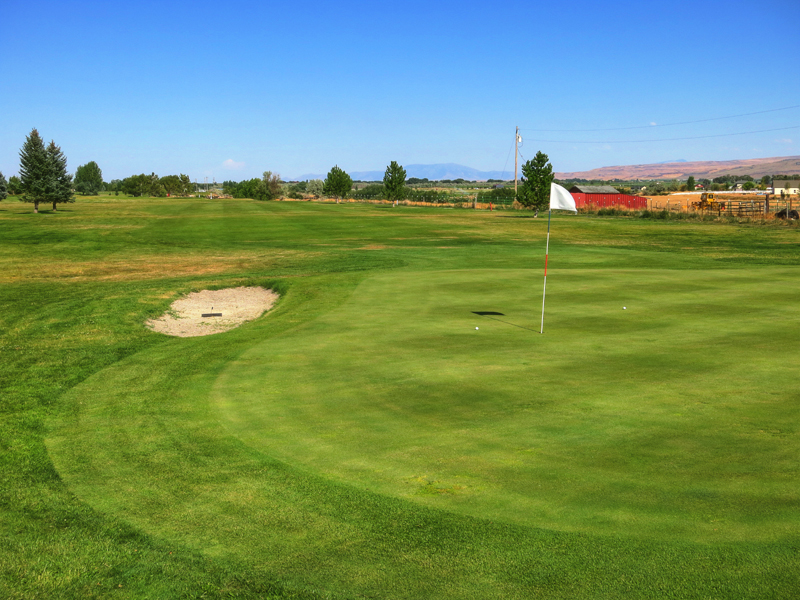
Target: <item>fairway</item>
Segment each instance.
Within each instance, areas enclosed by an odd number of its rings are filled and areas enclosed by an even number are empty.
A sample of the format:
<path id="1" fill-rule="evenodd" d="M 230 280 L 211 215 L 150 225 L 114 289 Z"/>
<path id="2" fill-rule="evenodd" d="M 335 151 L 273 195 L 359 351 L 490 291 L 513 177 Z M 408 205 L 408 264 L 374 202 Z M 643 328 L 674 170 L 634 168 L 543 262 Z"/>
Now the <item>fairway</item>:
<path id="1" fill-rule="evenodd" d="M 56 575 L 28 580 L 19 596 L 89 597 L 100 591 L 133 597 L 401 598 L 789 598 L 798 585 L 800 404 L 793 375 L 800 358 L 796 229 L 561 215 L 555 218 L 544 335 L 539 334 L 545 220 L 478 211 L 239 201 L 98 201 L 39 219 L 0 206 L 10 242 L 0 247 L 5 276 L 4 305 L 11 313 L 3 343 L 14 351 L 4 367 L 9 399 L 8 442 L 5 533 L 17 541 L 2 557 L 8 573 L 37 568 Z M 242 285 L 270 287 L 282 295 L 273 310 L 225 334 L 173 339 L 148 330 L 144 323 L 189 291 Z M 54 243 L 73 249 L 53 260 Z M 175 268 L 163 274 L 152 268 L 160 261 Z M 29 312 L 31 298 L 39 298 L 38 313 Z"/>

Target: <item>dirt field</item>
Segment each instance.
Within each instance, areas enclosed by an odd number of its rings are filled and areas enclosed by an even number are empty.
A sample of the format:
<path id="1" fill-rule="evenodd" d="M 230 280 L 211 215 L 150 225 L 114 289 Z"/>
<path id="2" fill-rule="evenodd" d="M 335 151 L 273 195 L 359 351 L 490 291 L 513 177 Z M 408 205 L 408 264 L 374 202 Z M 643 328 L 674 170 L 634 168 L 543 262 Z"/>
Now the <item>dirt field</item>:
<path id="1" fill-rule="evenodd" d="M 694 193 L 678 193 L 661 196 L 646 196 L 648 200 L 648 208 L 651 210 L 658 210 L 666 208 L 673 210 L 689 210 L 692 203 L 701 201 L 701 192 Z M 715 192 L 715 198 L 717 201 L 730 202 L 730 201 L 741 202 L 753 200 L 763 202 L 766 197 L 762 194 L 749 194 L 723 193 Z M 771 202 L 775 202 L 775 197 L 771 196 Z"/>

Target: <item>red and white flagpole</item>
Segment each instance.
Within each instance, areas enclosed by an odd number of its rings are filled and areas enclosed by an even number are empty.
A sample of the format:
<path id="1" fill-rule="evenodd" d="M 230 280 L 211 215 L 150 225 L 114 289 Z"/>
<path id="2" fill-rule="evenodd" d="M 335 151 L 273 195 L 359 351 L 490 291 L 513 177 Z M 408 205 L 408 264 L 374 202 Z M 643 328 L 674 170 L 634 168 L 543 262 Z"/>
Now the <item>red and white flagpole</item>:
<path id="1" fill-rule="evenodd" d="M 550 208 L 548 211 L 548 225 L 547 234 L 546 251 L 544 273 L 543 301 L 542 307 L 541 326 L 540 330 L 540 334 L 543 334 L 543 328 L 545 307 L 546 287 L 547 272 L 547 268 L 549 253 L 550 222 L 552 210 Z"/>
<path id="2" fill-rule="evenodd" d="M 577 209 L 574 198 L 569 191 L 557 184 L 551 183 L 549 208 L 548 213 L 548 219 L 547 240 L 545 261 L 544 282 L 542 305 L 542 316 L 540 333 L 543 334 L 547 271 L 547 266 L 549 254 L 550 222 L 552 209 L 565 210 L 573 212 L 577 214 Z"/>

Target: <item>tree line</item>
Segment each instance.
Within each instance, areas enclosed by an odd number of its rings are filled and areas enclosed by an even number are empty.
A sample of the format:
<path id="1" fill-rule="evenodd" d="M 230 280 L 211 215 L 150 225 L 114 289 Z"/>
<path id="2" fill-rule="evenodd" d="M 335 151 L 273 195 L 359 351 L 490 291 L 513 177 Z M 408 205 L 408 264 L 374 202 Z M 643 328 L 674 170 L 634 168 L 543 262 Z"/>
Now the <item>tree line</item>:
<path id="1" fill-rule="evenodd" d="M 279 197 L 282 191 L 280 175 L 269 171 L 265 171 L 260 179 L 256 178 L 240 182 L 228 181 L 223 181 L 223 193 L 231 196 L 235 198 L 251 198 L 257 200 L 273 200 Z"/>
<path id="2" fill-rule="evenodd" d="M 47 147 L 35 127 L 27 137 L 20 152 L 19 177 L 13 175 L 8 182 L 0 172 L 0 201 L 10 194 L 18 196 L 21 201 L 33 203 L 37 213 L 40 203 L 52 203 L 54 212 L 60 203 L 74 202 L 76 193 L 83 195 L 95 195 L 102 191 L 121 192 L 136 197 L 187 196 L 194 187 L 188 176 L 183 174 L 160 177 L 154 173 L 148 175 L 144 173 L 105 183 L 99 166 L 94 160 L 78 167 L 74 176 L 67 172 L 67 160 L 60 147 L 52 140 Z M 548 202 L 553 172 L 546 153 L 537 152 L 536 156 L 522 166 L 523 176 L 515 198 L 521 206 L 541 209 Z M 409 187 L 412 183 L 428 183 L 427 179 L 407 178 L 406 170 L 396 161 L 392 161 L 385 169 L 383 182 L 363 189 L 357 195 L 373 194 L 397 203 L 403 200 L 439 201 L 439 193 L 431 190 L 415 190 Z M 336 198 L 337 203 L 353 190 L 353 179 L 336 164 L 324 179 L 293 184 L 287 191 L 290 197 L 302 198 L 304 193 L 316 196 L 325 195 Z M 261 177 L 239 182 L 223 181 L 223 192 L 237 198 L 252 198 L 256 200 L 275 200 L 284 193 L 279 174 L 265 171 Z M 493 190 L 494 195 L 508 193 Z"/>
<path id="3" fill-rule="evenodd" d="M 47 146 L 35 127 L 27 137 L 19 153 L 20 159 L 19 176 L 12 176 L 7 180 L 0 171 L 0 201 L 11 195 L 18 196 L 21 201 L 32 203 L 37 214 L 41 203 L 51 203 L 55 212 L 58 204 L 75 202 L 75 193 L 82 195 L 97 195 L 101 191 L 121 192 L 134 196 L 187 196 L 194 188 L 188 176 L 183 174 L 160 177 L 154 173 L 137 175 L 107 183 L 103 181 L 102 171 L 95 161 L 79 166 L 73 176 L 67 172 L 67 159 L 60 147 L 53 140 Z"/>
<path id="4" fill-rule="evenodd" d="M 452 198 L 447 192 L 412 188 L 415 184 L 434 184 L 426 178 L 407 178 L 406 169 L 396 161 L 391 161 L 386 168 L 382 182 L 372 183 L 354 192 L 352 177 L 337 165 L 331 169 L 324 180 L 315 179 L 310 181 L 287 184 L 281 189 L 279 176 L 266 171 L 261 179 L 256 178 L 240 182 L 230 181 L 223 182 L 223 193 L 236 198 L 253 198 L 259 200 L 276 199 L 281 192 L 290 198 L 302 199 L 307 195 L 332 197 L 339 201 L 348 195 L 355 199 L 384 199 L 396 203 L 405 200 L 436 203 L 447 202 Z M 534 158 L 526 162 L 522 167 L 523 174 L 516 195 L 511 189 L 501 188 L 490 190 L 481 194 L 485 200 L 516 200 L 520 206 L 540 210 L 549 203 L 550 185 L 554 181 L 553 169 L 546 154 L 538 152 Z M 438 183 L 467 183 L 466 179 L 442 181 Z"/>
<path id="5" fill-rule="evenodd" d="M 183 174 L 160 177 L 154 173 L 148 175 L 143 173 L 138 175 L 134 175 L 121 180 L 112 180 L 106 187 L 106 191 L 111 191 L 117 193 L 121 192 L 135 197 L 148 196 L 154 197 L 177 196 L 187 196 L 193 191 L 194 187 L 188 176 Z"/>

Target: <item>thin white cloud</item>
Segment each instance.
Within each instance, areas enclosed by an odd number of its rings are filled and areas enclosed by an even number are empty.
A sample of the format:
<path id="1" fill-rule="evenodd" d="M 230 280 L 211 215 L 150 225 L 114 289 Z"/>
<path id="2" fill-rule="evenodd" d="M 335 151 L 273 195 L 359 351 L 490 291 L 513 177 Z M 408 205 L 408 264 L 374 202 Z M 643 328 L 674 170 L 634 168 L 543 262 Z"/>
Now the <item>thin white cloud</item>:
<path id="1" fill-rule="evenodd" d="M 650 122 L 651 127 L 652 126 L 656 126 L 658 124 L 655 122 Z"/>
<path id="2" fill-rule="evenodd" d="M 793 139 L 788 138 L 784 138 L 782 139 L 778 139 L 774 140 L 776 142 L 774 143 L 785 144 L 790 145 L 794 143 Z"/>
<path id="3" fill-rule="evenodd" d="M 224 169 L 231 170 L 240 170 L 245 167 L 245 162 L 237 162 L 232 159 L 228 159 L 222 162 L 222 166 Z"/>

